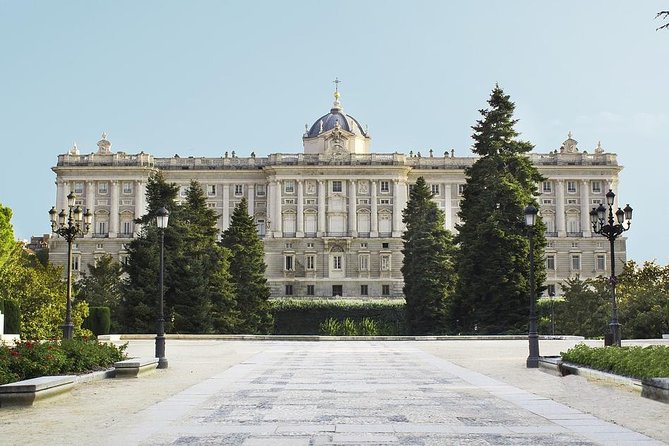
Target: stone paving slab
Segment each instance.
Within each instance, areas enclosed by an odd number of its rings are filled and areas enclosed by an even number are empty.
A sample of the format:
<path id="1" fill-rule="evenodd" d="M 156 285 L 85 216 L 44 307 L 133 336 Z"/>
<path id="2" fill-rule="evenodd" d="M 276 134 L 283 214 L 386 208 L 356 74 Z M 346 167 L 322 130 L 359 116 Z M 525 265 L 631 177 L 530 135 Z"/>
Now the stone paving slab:
<path id="1" fill-rule="evenodd" d="M 108 444 L 173 445 L 349 445 L 403 445 L 418 446 L 441 445 L 630 445 L 655 446 L 663 443 L 550 400 L 519 389 L 434 356 L 408 343 L 366 342 L 276 342 L 248 360 L 138 413 L 133 422 L 108 440 Z"/>

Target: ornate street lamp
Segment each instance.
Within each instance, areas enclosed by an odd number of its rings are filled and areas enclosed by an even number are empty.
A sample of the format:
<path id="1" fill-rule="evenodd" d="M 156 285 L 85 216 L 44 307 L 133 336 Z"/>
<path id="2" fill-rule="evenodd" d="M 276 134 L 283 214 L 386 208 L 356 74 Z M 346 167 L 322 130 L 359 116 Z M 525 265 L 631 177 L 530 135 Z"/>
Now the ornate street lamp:
<path id="1" fill-rule="evenodd" d="M 92 215 L 88 208 L 84 214 L 80 206 L 75 207 L 76 195 L 71 192 L 67 195 L 68 205 L 68 213 L 63 208 L 59 214 L 53 206 L 49 212 L 52 232 L 65 238 L 68 246 L 67 259 L 67 289 L 66 312 L 65 321 L 63 327 L 63 339 L 72 339 L 74 328 L 72 320 L 72 244 L 75 239 L 84 235 L 89 231 L 92 220 Z"/>
<path id="2" fill-rule="evenodd" d="M 611 257 L 611 274 L 610 278 L 612 309 L 611 321 L 609 325 L 613 339 L 612 341 L 614 346 L 621 346 L 621 331 L 618 319 L 616 296 L 615 253 L 614 243 L 618 236 L 630 229 L 633 209 L 627 204 L 624 209 L 619 208 L 615 213 L 615 221 L 614 216 L 613 207 L 615 199 L 615 195 L 610 189 L 606 196 L 606 200 L 608 207 L 608 222 L 606 213 L 607 209 L 601 204 L 590 212 L 590 218 L 594 233 L 600 234 L 608 239 L 610 243 Z"/>
<path id="3" fill-rule="evenodd" d="M 158 320 L 157 335 L 155 339 L 155 355 L 159 360 L 157 368 L 164 369 L 168 367 L 168 362 L 165 356 L 165 340 L 164 317 L 164 236 L 164 231 L 168 224 L 169 212 L 164 206 L 156 211 L 156 224 L 160 231 L 160 243 L 159 288 L 159 315 Z"/>
<path id="4" fill-rule="evenodd" d="M 534 263 L 534 228 L 538 211 L 531 203 L 524 209 L 525 219 L 525 224 L 528 229 L 529 247 L 530 273 L 530 305 L 529 328 L 528 338 L 529 342 L 529 355 L 526 362 L 526 368 L 538 368 L 539 364 L 539 348 L 537 328 L 537 319 L 535 306 L 536 302 L 536 293 L 534 273 L 535 266 Z"/>

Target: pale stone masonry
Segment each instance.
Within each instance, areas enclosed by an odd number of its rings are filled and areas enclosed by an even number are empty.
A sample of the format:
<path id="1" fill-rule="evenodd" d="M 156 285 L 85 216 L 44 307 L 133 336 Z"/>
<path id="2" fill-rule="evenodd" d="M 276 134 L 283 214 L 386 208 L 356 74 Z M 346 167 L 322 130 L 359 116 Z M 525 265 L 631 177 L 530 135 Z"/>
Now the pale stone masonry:
<path id="1" fill-rule="evenodd" d="M 304 153 L 275 153 L 263 158 L 252 153 L 246 157 L 226 152 L 220 157 L 178 157 L 160 158 L 144 152 L 132 155 L 124 152 L 113 152 L 111 143 L 104 133 L 95 153 L 80 154 L 77 146 L 59 157 L 55 167 L 57 191 L 55 204 L 58 210 L 66 208 L 68 192 L 76 192 L 78 205 L 90 209 L 94 216 L 90 233 L 75 242 L 74 271 L 82 271 L 100 255 L 110 253 L 124 263 L 127 259 L 126 245 L 140 232 L 133 220 L 144 214 L 146 209 L 145 184 L 151 172 L 162 171 L 168 181 L 179 184 L 181 200 L 191 180 L 202 183 L 209 206 L 219 214 L 219 230 L 227 229 L 234 206 L 245 196 L 264 243 L 267 274 L 273 297 L 293 296 L 402 297 L 402 212 L 407 202 L 410 186 L 422 175 L 433 190 L 435 202 L 446 214 L 446 228 L 455 232 L 462 189 L 465 182 L 464 168 L 473 164 L 476 158 L 455 156 L 454 151 L 439 154 L 430 149 L 422 153 L 374 153 L 370 151 L 371 138 L 366 128 L 344 112 L 336 92 L 331 111 L 317 120 L 303 135 Z M 548 292 L 559 295 L 561 282 L 576 275 L 585 278 L 610 274 L 609 242 L 590 231 L 589 211 L 604 201 L 609 188 L 617 193 L 620 167 L 615 154 L 605 152 L 599 143 L 591 154 L 578 149 L 576 141 L 570 135 L 556 151 L 529 154 L 530 158 L 547 180 L 538 186 L 541 215 L 547 225 L 548 245 L 546 255 Z M 50 260 L 61 264 L 66 261 L 66 243 L 61 237 L 55 236 L 50 239 Z M 625 237 L 616 242 L 616 261 L 619 268 L 626 259 Z"/>

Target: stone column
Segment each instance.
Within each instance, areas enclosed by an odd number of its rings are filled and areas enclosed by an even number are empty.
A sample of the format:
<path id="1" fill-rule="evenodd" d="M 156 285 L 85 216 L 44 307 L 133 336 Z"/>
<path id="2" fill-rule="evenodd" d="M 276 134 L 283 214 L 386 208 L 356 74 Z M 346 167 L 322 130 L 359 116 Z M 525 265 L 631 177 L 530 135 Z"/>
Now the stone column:
<path id="1" fill-rule="evenodd" d="M 282 237 L 282 195 L 283 181 L 276 181 L 276 185 L 274 189 L 274 210 L 275 212 L 273 221 L 274 233 L 274 237 Z"/>
<path id="2" fill-rule="evenodd" d="M 444 190 L 444 202 L 445 224 L 445 228 L 452 231 L 455 229 L 455 225 L 453 224 L 452 211 L 451 207 L 452 205 L 452 185 L 445 183 L 442 186 Z"/>
<path id="3" fill-rule="evenodd" d="M 378 237 L 378 214 L 377 191 L 377 182 L 373 180 L 371 182 L 371 220 L 370 237 Z"/>
<path id="4" fill-rule="evenodd" d="M 350 184 L 349 186 L 350 190 L 348 195 L 349 199 L 348 217 L 349 225 L 348 231 L 351 237 L 357 237 L 357 180 L 350 180 Z"/>
<path id="5" fill-rule="evenodd" d="M 141 218 L 145 213 L 145 190 L 143 181 L 139 180 L 136 180 L 134 185 L 135 187 L 135 218 Z M 91 197 L 91 202 L 93 199 L 93 194 L 92 190 L 94 186 L 94 182 L 87 182 L 87 205 L 89 202 L 89 194 Z M 141 225 L 136 223 L 134 229 L 135 236 L 139 235 L 141 231 Z"/>
<path id="6" fill-rule="evenodd" d="M 590 181 L 588 180 L 582 180 L 581 185 L 581 230 L 584 237 L 591 237 L 591 228 L 589 212 L 591 211 L 591 207 L 589 203 Z"/>
<path id="7" fill-rule="evenodd" d="M 304 188 L 303 180 L 297 180 L 297 201 L 296 232 L 296 237 L 304 237 L 304 193 L 303 186 Z"/>
<path id="8" fill-rule="evenodd" d="M 566 237 L 565 222 L 565 201 L 564 180 L 557 180 L 556 195 L 556 225 L 557 237 Z"/>
<path id="9" fill-rule="evenodd" d="M 66 203 L 66 198 L 65 198 L 67 194 L 65 186 L 65 182 L 62 180 L 56 180 L 57 187 L 57 191 L 55 205 L 57 212 L 59 212 L 64 208 L 63 203 Z"/>
<path id="10" fill-rule="evenodd" d="M 326 192 L 325 190 L 326 184 L 324 180 L 319 180 L 318 183 L 318 231 L 317 236 L 320 237 L 325 235 L 326 227 L 326 202 L 325 204 L 326 196 Z"/>
<path id="11" fill-rule="evenodd" d="M 117 237 L 118 232 L 119 228 L 119 183 L 116 179 L 111 181 L 110 202 L 110 218 L 109 237 L 112 238 Z"/>
<path id="12" fill-rule="evenodd" d="M 401 210 L 402 212 L 400 197 L 400 188 L 401 184 L 399 180 L 393 180 L 393 196 L 392 219 L 392 237 L 397 237 L 401 236 Z"/>
<path id="13" fill-rule="evenodd" d="M 229 202 L 230 188 L 230 184 L 223 184 L 222 187 L 222 230 L 225 230 L 229 228 L 230 218 L 230 211 L 229 207 L 230 201 Z"/>
<path id="14" fill-rule="evenodd" d="M 253 184 L 249 184 L 247 190 L 248 212 L 251 217 L 255 219 L 255 185 Z"/>

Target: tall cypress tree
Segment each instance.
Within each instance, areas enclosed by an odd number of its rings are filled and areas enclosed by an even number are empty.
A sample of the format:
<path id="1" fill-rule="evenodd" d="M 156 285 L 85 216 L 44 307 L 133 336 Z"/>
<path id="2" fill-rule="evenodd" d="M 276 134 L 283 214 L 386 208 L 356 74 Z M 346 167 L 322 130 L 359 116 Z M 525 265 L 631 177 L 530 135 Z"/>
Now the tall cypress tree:
<path id="1" fill-rule="evenodd" d="M 253 217 L 248 214 L 247 201 L 244 197 L 233 211 L 229 228 L 222 235 L 221 244 L 231 252 L 229 268 L 235 291 L 236 308 L 240 321 L 236 328 L 238 332 L 255 334 L 270 333 L 273 327 L 273 319 L 269 302 L 270 291 L 265 276 L 266 265 L 264 261 L 264 249 L 262 240 L 258 237 Z"/>
<path id="2" fill-rule="evenodd" d="M 445 221 L 444 214 L 432 199 L 433 195 L 423 177 L 419 177 L 410 194 L 410 198 L 403 212 L 403 220 L 407 228 L 403 235 L 404 244 L 403 251 L 404 258 L 401 270 L 404 277 L 404 293 L 406 300 L 406 320 L 408 333 L 417 335 L 445 333 L 446 332 L 448 311 L 447 300 L 452 294 L 455 282 L 453 259 L 454 251 L 452 236 L 444 227 Z"/>
<path id="3" fill-rule="evenodd" d="M 456 297 L 453 301 L 453 321 L 459 330 L 466 332 L 491 333 L 517 332 L 526 330 L 529 308 L 529 248 L 528 231 L 524 223 L 524 208 L 531 202 L 538 208 L 536 186 L 543 178 L 527 156 L 533 147 L 529 142 L 518 140 L 519 135 L 514 129 L 517 120 L 513 119 L 514 105 L 500 87 L 496 85 L 488 101 L 490 108 L 479 111 L 483 117 L 473 127 L 474 153 L 480 157 L 473 165 L 465 170 L 466 180 L 459 214 L 461 222 L 456 240 L 459 245 L 458 274 L 459 278 Z M 533 232 L 535 251 L 535 276 L 537 284 L 542 284 L 545 277 L 543 254 L 545 244 L 544 225 L 538 220 Z"/>

